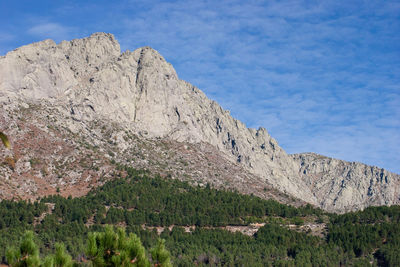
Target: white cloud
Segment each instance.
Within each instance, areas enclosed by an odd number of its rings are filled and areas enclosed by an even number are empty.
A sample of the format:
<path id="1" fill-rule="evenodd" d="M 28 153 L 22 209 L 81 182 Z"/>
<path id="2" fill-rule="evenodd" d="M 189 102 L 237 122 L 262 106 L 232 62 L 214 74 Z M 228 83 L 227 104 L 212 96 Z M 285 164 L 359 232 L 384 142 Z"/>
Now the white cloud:
<path id="1" fill-rule="evenodd" d="M 71 27 L 64 26 L 58 23 L 49 22 L 45 22 L 45 23 L 36 24 L 36 25 L 28 29 L 28 33 L 42 39 L 52 39 L 56 41 L 57 42 L 59 42 L 63 40 L 68 40 L 71 35 L 72 31 L 73 33 L 73 28 Z"/>

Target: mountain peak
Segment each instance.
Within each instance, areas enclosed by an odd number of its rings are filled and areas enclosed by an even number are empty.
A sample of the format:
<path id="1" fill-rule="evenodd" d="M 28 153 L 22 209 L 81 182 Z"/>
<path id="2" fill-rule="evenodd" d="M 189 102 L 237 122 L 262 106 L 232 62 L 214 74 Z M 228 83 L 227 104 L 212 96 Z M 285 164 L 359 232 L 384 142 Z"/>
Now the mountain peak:
<path id="1" fill-rule="evenodd" d="M 387 205 L 399 203 L 398 189 L 400 185 L 400 175 L 380 171 L 365 165 L 353 164 L 320 156 L 315 154 L 297 155 L 288 155 L 268 133 L 265 128 L 249 129 L 194 86 L 179 79 L 173 67 L 155 50 L 147 46 L 121 54 L 120 46 L 111 33 L 95 33 L 88 37 L 62 42 L 58 45 L 49 40 L 22 47 L 0 58 L 0 103 L 9 105 L 18 110 L 20 102 L 40 104 L 42 100 L 55 106 L 63 115 L 63 125 L 73 132 L 92 132 L 91 125 L 101 122 L 117 126 L 146 139 L 159 140 L 160 138 L 181 142 L 211 145 L 223 155 L 224 159 L 258 177 L 259 181 L 272 184 L 276 189 L 328 210 L 341 211 L 348 209 L 358 209 L 371 205 Z M 121 147 L 128 149 L 132 144 L 120 138 Z M 82 136 L 84 140 L 90 136 Z"/>
<path id="2" fill-rule="evenodd" d="M 116 40 L 114 35 L 111 33 L 100 32 L 97 32 L 93 33 L 88 37 L 82 39 L 92 39 L 94 38 L 99 40 L 100 39 L 108 39 L 113 42 L 117 42 L 117 40 Z"/>
<path id="3" fill-rule="evenodd" d="M 71 44 L 76 46 L 80 44 L 83 44 L 86 48 L 91 49 L 98 49 L 102 46 L 108 52 L 116 55 L 121 53 L 120 48 L 119 42 L 115 39 L 114 35 L 110 33 L 98 32 L 90 35 L 89 37 L 77 39 L 74 39 L 70 41 L 64 41 L 61 43 L 71 43 Z"/>
<path id="4" fill-rule="evenodd" d="M 107 33 L 94 33 L 88 37 L 80 39 L 76 39 L 69 41 L 62 41 L 57 47 L 65 51 L 67 55 L 78 56 L 83 57 L 87 62 L 92 61 L 101 63 L 102 62 L 107 61 L 114 57 L 118 57 L 121 53 L 120 46 L 118 42 L 114 37 L 114 35 Z"/>

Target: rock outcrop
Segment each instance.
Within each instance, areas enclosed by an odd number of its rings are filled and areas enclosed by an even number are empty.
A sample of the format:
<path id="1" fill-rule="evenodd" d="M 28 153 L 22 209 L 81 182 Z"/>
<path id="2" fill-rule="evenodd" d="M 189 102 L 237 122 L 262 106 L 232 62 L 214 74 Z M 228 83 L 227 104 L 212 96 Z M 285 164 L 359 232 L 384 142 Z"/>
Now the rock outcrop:
<path id="1" fill-rule="evenodd" d="M 204 93 L 194 86 L 179 79 L 173 67 L 156 51 L 149 47 L 140 48 L 132 52 L 127 51 L 121 54 L 119 44 L 111 34 L 97 33 L 87 38 L 58 43 L 48 40 L 21 47 L 0 58 L 0 102 L 4 105 L 13 105 L 17 103 L 49 103 L 74 121 L 85 124 L 99 120 L 112 122 L 147 139 L 164 138 L 182 142 L 210 144 L 222 152 L 225 158 L 234 164 L 238 164 L 261 180 L 271 184 L 281 191 L 328 210 L 338 211 L 362 208 L 369 205 L 392 204 L 399 203 L 399 176 L 384 171 L 384 177 L 389 177 L 392 189 L 385 189 L 385 183 L 374 181 L 366 170 L 372 166 L 356 167 L 330 158 L 327 163 L 309 155 L 288 155 L 268 133 L 264 128 L 257 129 L 249 129 L 241 122 L 233 118 L 215 102 L 207 98 Z M 66 123 L 72 132 L 78 132 L 79 128 L 76 123 Z M 337 186 L 343 179 L 345 186 L 337 190 Z M 365 183 L 369 184 L 365 193 Z"/>
<path id="2" fill-rule="evenodd" d="M 370 166 L 356 162 L 349 162 L 331 158 L 312 153 L 292 154 L 293 159 L 299 164 L 299 175 L 319 201 L 317 205 L 326 210 L 337 211 L 341 212 L 362 209 L 369 206 L 399 204 L 400 196 L 400 179 L 399 175 L 395 174 L 374 166 Z"/>

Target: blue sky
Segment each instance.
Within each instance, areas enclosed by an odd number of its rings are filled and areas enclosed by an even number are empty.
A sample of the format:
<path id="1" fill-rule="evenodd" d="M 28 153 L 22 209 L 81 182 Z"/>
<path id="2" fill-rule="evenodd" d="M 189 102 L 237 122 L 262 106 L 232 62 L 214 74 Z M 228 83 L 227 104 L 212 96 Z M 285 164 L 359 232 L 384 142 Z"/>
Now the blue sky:
<path id="1" fill-rule="evenodd" d="M 0 1 L 0 55 L 25 44 L 50 38 L 58 42 L 87 36 L 97 31 L 114 33 L 124 51 L 148 45 L 159 51 L 175 68 L 180 78 L 197 86 L 248 126 L 255 128 L 264 126 L 288 153 L 314 152 L 333 157 L 375 165 L 400 173 L 400 1 L 200 1 L 104 1 L 19 1 Z"/>

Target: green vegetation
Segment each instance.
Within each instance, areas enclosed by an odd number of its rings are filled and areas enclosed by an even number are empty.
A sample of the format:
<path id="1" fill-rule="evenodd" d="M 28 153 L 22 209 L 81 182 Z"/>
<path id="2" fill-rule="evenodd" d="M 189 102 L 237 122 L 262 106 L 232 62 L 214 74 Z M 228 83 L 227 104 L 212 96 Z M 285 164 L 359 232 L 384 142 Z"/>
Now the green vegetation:
<path id="1" fill-rule="evenodd" d="M 21 255 L 13 250 L 6 255 L 6 247 L 18 247 L 20 237 L 28 230 L 32 231 L 25 234 L 26 243 L 36 238 L 38 257 L 44 258 L 43 263 L 66 266 L 73 261 L 66 255 L 70 254 L 76 264 L 86 265 L 88 260 L 97 266 L 108 266 L 125 265 L 129 263 L 144 264 L 156 264 L 163 266 L 186 266 L 201 265 L 225 266 L 400 266 L 400 206 L 372 207 L 359 212 L 348 213 L 343 215 L 329 214 L 309 206 L 297 208 L 281 204 L 275 201 L 224 191 L 218 191 L 210 188 L 192 187 L 187 183 L 163 178 L 130 168 L 119 167 L 118 171 L 121 178 L 111 181 L 80 198 L 65 198 L 58 196 L 47 197 L 33 203 L 20 201 L 0 201 L 0 261 L 12 263 L 16 259 L 21 259 Z M 225 230 L 224 226 L 244 226 L 256 222 L 265 223 L 254 236 L 248 236 L 238 232 L 234 233 Z M 299 230 L 308 223 L 319 224 L 326 222 L 326 234 L 315 236 L 311 231 Z M 108 225 L 122 226 L 125 231 L 120 228 L 115 231 Z M 163 227 L 161 235 L 153 227 Z M 183 226 L 190 226 L 193 231 L 187 232 Z M 291 224 L 294 230 L 288 229 Z M 104 250 L 109 252 L 105 257 Z"/>
<path id="2" fill-rule="evenodd" d="M 33 239 L 34 236 L 32 231 L 27 231 L 22 239 L 21 243 L 19 248 L 11 248 L 7 250 L 7 262 L 14 267 L 19 267 L 30 266 L 35 267 L 40 265 L 39 251 Z"/>
<path id="3" fill-rule="evenodd" d="M 327 238 L 328 243 L 338 245 L 357 257 L 367 257 L 373 254 L 377 259 L 379 264 L 383 266 L 400 266 L 400 206 L 384 207 L 370 207 L 361 212 L 355 212 L 342 215 L 331 215 L 331 222 L 329 225 L 329 232 Z"/>
<path id="4" fill-rule="evenodd" d="M 2 142 L 6 148 L 11 148 L 11 147 L 8 137 L 2 132 L 0 132 L 0 138 L 2 141 Z"/>
<path id="5" fill-rule="evenodd" d="M 140 240 L 136 235 L 132 233 L 127 237 L 124 229 L 120 228 L 119 227 L 115 233 L 112 226 L 106 226 L 104 232 L 99 232 L 89 233 L 87 251 L 87 255 L 94 267 L 119 266 L 146 267 L 151 265 L 147 258 L 145 250 Z M 154 265 L 158 265 L 162 264 L 162 266 L 168 267 L 172 266 L 170 262 L 170 256 L 163 246 L 163 240 L 158 240 L 159 244 L 151 252 Z"/>
<path id="6" fill-rule="evenodd" d="M 95 267 L 110 267 L 114 266 L 119 267 L 151 267 L 150 261 L 147 259 L 145 249 L 142 245 L 140 240 L 136 235 L 132 233 L 127 237 L 124 228 L 118 228 L 116 233 L 112 226 L 106 226 L 104 232 L 90 232 L 86 250 L 88 258 L 89 265 Z M 34 236 L 32 231 L 26 231 L 20 243 L 18 248 L 8 248 L 6 254 L 6 258 L 9 264 L 13 267 L 71 267 L 80 263 L 73 263 L 71 256 L 67 253 L 63 244 L 59 243 L 55 243 L 55 255 L 49 255 L 42 261 L 39 256 L 39 250 L 34 241 Z M 169 252 L 164 247 L 164 240 L 159 239 L 156 247 L 151 250 L 152 260 L 155 266 L 171 267 L 170 256 Z"/>

